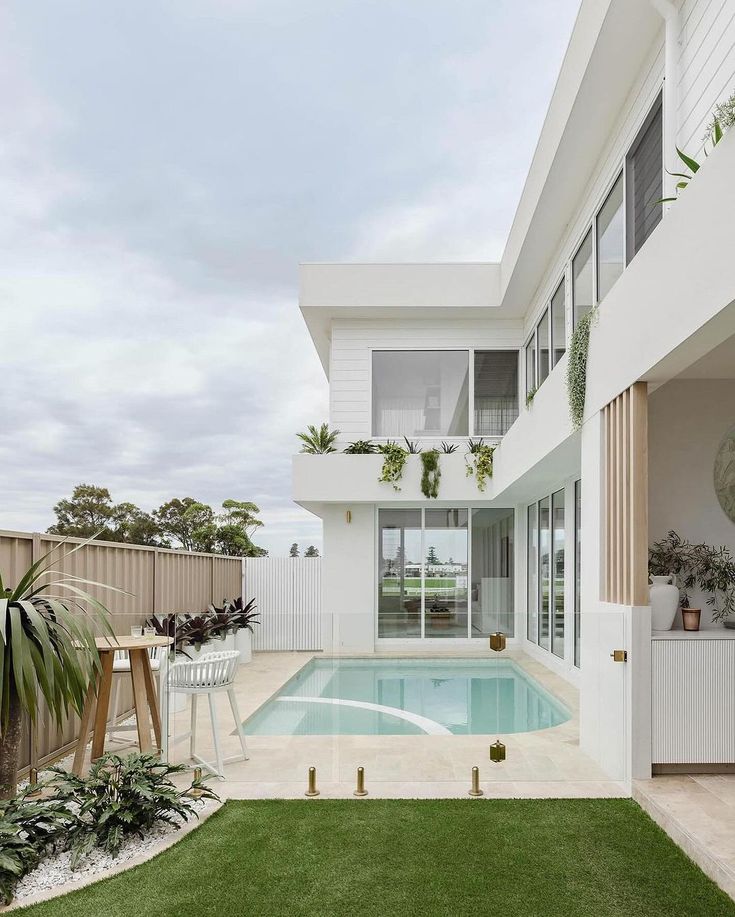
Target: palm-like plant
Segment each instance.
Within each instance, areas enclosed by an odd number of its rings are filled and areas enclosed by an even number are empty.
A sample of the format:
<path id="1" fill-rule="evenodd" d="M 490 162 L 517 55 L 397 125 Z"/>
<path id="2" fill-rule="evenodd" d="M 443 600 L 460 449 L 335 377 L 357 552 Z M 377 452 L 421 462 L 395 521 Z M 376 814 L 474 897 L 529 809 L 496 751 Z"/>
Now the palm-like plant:
<path id="1" fill-rule="evenodd" d="M 59 557 L 64 541 L 34 563 L 23 575 L 15 587 L 7 587 L 0 573 L 0 799 L 15 796 L 17 784 L 18 756 L 24 714 L 35 720 L 41 695 L 44 699 L 54 722 L 60 725 L 71 709 L 81 714 L 89 687 L 99 668 L 99 656 L 95 643 L 94 624 L 98 624 L 114 640 L 107 609 L 80 586 L 95 586 L 107 589 L 113 588 L 54 569 L 57 560 L 63 560 L 89 543 L 90 538 Z"/>
<path id="2" fill-rule="evenodd" d="M 302 453 L 313 454 L 320 454 L 333 453 L 337 451 L 334 445 L 337 438 L 340 434 L 339 430 L 330 431 L 327 423 L 324 423 L 318 428 L 313 425 L 307 425 L 307 432 L 300 432 L 296 434 L 303 444 L 301 450 Z"/>

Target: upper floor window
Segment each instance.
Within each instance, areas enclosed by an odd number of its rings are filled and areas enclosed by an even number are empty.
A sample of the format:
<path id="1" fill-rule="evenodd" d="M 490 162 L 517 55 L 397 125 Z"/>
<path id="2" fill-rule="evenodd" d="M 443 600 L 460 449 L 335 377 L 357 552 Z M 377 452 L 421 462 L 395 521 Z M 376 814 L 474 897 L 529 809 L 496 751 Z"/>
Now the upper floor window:
<path id="1" fill-rule="evenodd" d="M 574 312 L 574 324 L 594 306 L 592 243 L 592 230 L 590 229 L 586 235 L 572 261 L 572 300 Z"/>
<path id="2" fill-rule="evenodd" d="M 623 174 L 621 174 L 605 200 L 597 216 L 596 230 L 597 238 L 597 273 L 598 301 L 602 301 L 623 271 L 624 263 L 623 175 Z"/>
<path id="3" fill-rule="evenodd" d="M 518 417 L 518 351 L 506 350 L 504 351 L 474 351 L 474 434 L 482 436 L 503 436 Z"/>
<path id="4" fill-rule="evenodd" d="M 626 158 L 626 195 L 627 199 L 626 254 L 629 263 L 661 220 L 663 211 L 660 201 L 663 195 L 662 105 L 660 97 L 643 125 Z"/>
<path id="5" fill-rule="evenodd" d="M 556 365 L 565 352 L 566 346 L 566 306 L 565 283 L 563 278 L 552 297 L 550 306 L 551 310 L 552 350 L 552 365 Z"/>
<path id="6" fill-rule="evenodd" d="M 537 389 L 536 374 L 536 335 L 535 330 L 525 348 L 526 378 L 526 396 Z"/>
<path id="7" fill-rule="evenodd" d="M 543 313 L 541 318 L 537 327 L 538 367 L 538 385 L 541 385 L 549 375 L 550 367 L 550 343 L 549 320 L 549 309 L 547 308 Z"/>
<path id="8" fill-rule="evenodd" d="M 467 436 L 469 432 L 469 351 L 424 351 L 374 351 L 372 366 L 372 415 L 374 436 L 395 438 L 421 436 Z"/>

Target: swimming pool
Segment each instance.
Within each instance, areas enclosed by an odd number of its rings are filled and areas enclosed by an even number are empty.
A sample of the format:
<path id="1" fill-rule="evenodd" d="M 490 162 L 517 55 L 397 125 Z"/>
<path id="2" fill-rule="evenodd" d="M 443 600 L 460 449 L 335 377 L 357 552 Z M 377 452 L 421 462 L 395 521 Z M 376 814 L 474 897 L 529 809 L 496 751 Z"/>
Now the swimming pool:
<path id="1" fill-rule="evenodd" d="M 507 734 L 540 730 L 561 724 L 570 718 L 570 712 L 512 660 L 392 658 L 388 659 L 340 658 L 336 659 L 313 659 L 274 696 L 245 722 L 245 732 L 251 735 L 432 735 Z"/>

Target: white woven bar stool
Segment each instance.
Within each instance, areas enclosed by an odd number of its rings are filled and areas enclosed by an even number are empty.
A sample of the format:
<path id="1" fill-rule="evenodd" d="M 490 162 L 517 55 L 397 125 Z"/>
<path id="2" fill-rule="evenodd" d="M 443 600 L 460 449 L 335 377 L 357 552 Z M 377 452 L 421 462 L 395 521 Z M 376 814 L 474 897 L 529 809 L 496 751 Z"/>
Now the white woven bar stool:
<path id="1" fill-rule="evenodd" d="M 174 744 L 189 739 L 190 745 L 190 757 L 197 763 L 221 779 L 225 779 L 223 769 L 225 764 L 247 759 L 247 749 L 234 689 L 234 681 L 237 670 L 237 661 L 240 655 L 240 651 L 224 651 L 202 655 L 198 660 L 176 662 L 169 669 L 167 682 L 169 693 L 191 694 L 191 722 L 190 731 L 173 739 Z M 241 747 L 242 754 L 223 759 L 219 736 L 214 695 L 223 692 L 227 693 Z M 196 752 L 197 720 L 197 699 L 202 693 L 208 696 L 216 762 L 213 764 L 202 759 Z"/>

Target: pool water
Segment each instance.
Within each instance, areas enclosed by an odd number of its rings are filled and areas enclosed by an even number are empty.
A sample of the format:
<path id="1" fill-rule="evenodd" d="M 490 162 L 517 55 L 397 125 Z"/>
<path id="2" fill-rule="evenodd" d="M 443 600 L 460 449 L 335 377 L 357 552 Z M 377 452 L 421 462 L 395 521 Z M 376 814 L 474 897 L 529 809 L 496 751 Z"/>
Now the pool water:
<path id="1" fill-rule="evenodd" d="M 486 659 L 340 659 L 313 659 L 273 697 L 245 722 L 245 732 L 251 735 L 334 735 L 507 734 L 540 730 L 561 724 L 570 718 L 568 710 L 513 661 Z"/>

